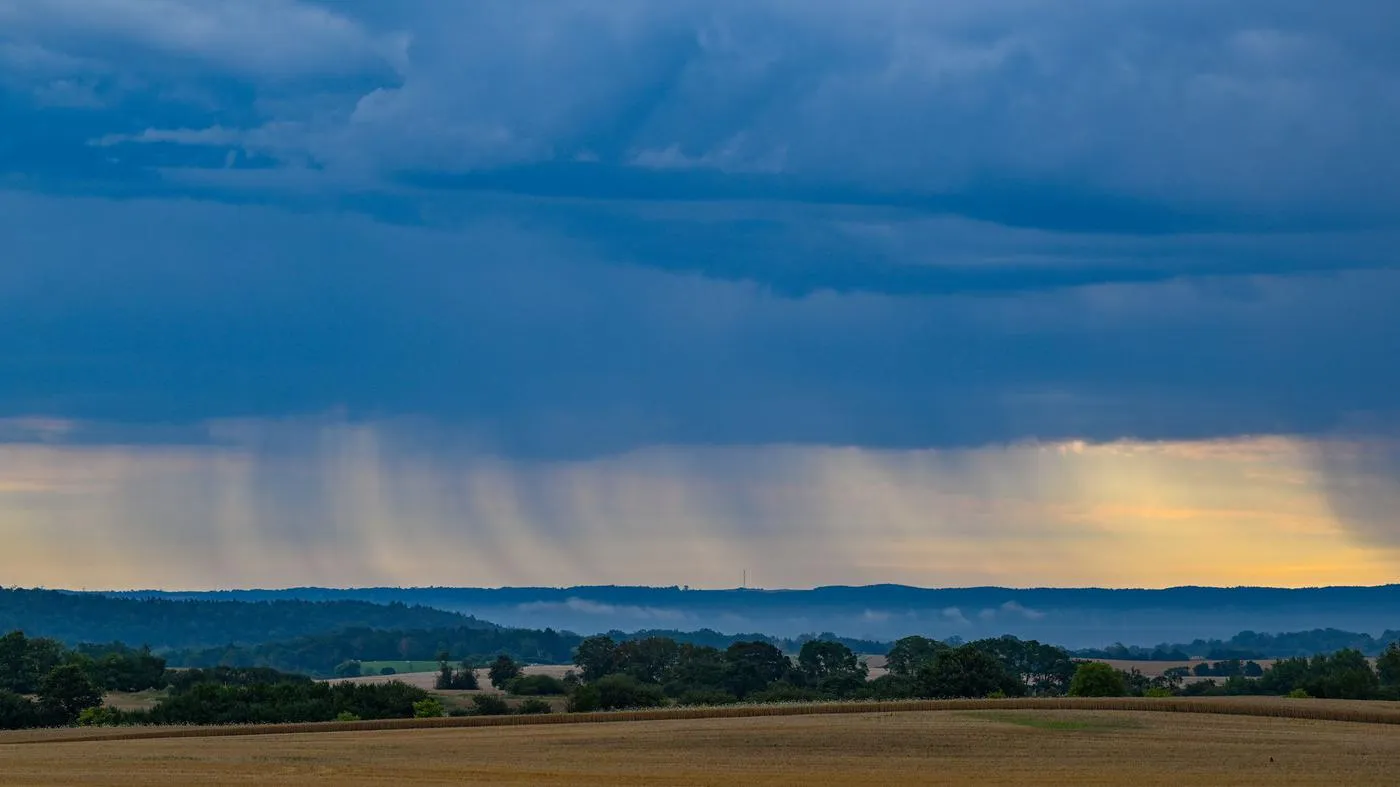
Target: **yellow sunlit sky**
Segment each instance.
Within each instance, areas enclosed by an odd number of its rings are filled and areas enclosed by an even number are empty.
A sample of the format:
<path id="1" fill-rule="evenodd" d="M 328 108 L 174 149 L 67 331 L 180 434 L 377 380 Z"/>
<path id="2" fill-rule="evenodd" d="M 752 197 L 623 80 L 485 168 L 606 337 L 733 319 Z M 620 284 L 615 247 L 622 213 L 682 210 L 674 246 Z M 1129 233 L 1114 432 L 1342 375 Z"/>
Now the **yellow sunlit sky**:
<path id="1" fill-rule="evenodd" d="M 1384 523 L 1352 521 L 1317 456 L 1355 454 L 1355 449 L 1273 437 L 1212 442 L 1027 444 L 966 450 L 906 451 L 794 446 L 651 449 L 579 461 L 526 461 L 413 449 L 374 425 L 320 424 L 307 451 L 267 452 L 244 446 L 83 446 L 35 443 L 0 445 L 0 532 L 5 533 L 5 584 L 79 588 L 184 588 L 399 585 L 653 584 L 730 587 L 746 567 L 752 586 L 781 587 L 892 582 L 926 586 L 1103 586 L 1384 584 L 1400 577 L 1400 550 L 1383 540 Z"/>

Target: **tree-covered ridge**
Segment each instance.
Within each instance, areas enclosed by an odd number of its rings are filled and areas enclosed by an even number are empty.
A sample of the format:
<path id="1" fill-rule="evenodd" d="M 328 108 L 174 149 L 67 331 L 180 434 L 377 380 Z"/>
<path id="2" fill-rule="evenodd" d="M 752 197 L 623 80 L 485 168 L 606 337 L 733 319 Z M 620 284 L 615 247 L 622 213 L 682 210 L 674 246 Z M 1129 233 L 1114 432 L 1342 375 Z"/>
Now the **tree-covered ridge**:
<path id="1" fill-rule="evenodd" d="M 224 601 L 123 597 L 52 590 L 0 588 L 0 631 L 23 630 L 31 636 L 48 637 L 68 643 L 111 641 L 146 644 L 157 650 L 263 643 L 351 628 L 389 629 L 464 628 L 489 629 L 495 626 L 466 615 L 425 607 L 393 603 L 385 605 L 361 601 Z"/>
<path id="2" fill-rule="evenodd" d="M 484 664 L 503 653 L 523 663 L 550 664 L 568 663 L 584 638 L 577 634 L 546 629 L 478 628 L 459 627 L 455 628 L 393 630 L 353 628 L 252 645 L 172 650 L 163 653 L 173 667 L 208 667 L 217 666 L 260 667 L 325 676 L 331 675 L 337 665 L 351 661 L 436 660 L 444 653 L 450 661 Z M 647 630 L 639 632 L 611 632 L 607 635 L 620 642 L 660 637 L 691 645 L 725 648 L 736 642 L 762 641 L 786 652 L 797 652 L 808 640 L 836 641 L 860 653 L 878 653 L 888 649 L 888 643 L 834 637 L 828 634 L 791 639 L 749 634 L 728 635 L 708 630 L 685 632 Z"/>
<path id="3" fill-rule="evenodd" d="M 571 708 L 583 710 L 678 704 L 718 704 L 748 702 L 1060 695 L 1066 693 L 1077 666 L 1064 649 L 1008 636 L 955 645 L 912 635 L 893 644 L 887 657 L 890 673 L 869 681 L 867 667 L 849 647 L 839 642 L 817 639 L 806 641 L 793 656 L 764 641 L 733 642 L 726 648 L 680 643 L 662 636 L 621 641 L 600 635 L 582 641 L 573 656 L 584 684 L 571 695 Z"/>
<path id="4" fill-rule="evenodd" d="M 762 607 L 776 609 L 812 608 L 907 609 L 959 607 L 966 610 L 1000 606 L 1009 601 L 1034 609 L 1084 608 L 1133 610 L 1149 608 L 1166 610 L 1205 611 L 1221 607 L 1340 610 L 1371 606 L 1393 609 L 1400 601 L 1400 584 L 1371 587 L 1274 588 L 1270 587 L 1176 587 L 1160 589 L 1105 588 L 1017 588 L 993 587 L 929 588 L 890 584 L 858 586 L 827 586 L 798 590 L 733 589 L 696 589 L 683 587 L 605 586 L 476 588 L 468 587 L 406 587 L 253 589 L 217 591 L 122 591 L 125 596 L 243 600 L 301 599 L 332 600 L 353 599 L 383 603 L 398 602 L 457 608 L 584 599 L 606 605 L 651 607 L 670 609 Z"/>
<path id="5" fill-rule="evenodd" d="M 566 663 L 583 637 L 566 630 L 499 627 L 470 616 L 423 607 L 346 600 L 326 601 L 283 600 L 235 601 L 231 595 L 210 596 L 201 601 L 34 590 L 0 589 L 0 631 L 22 629 L 31 636 L 50 637 L 69 644 L 93 640 L 148 644 L 174 666 L 262 666 L 317 675 L 330 675 L 339 663 L 356 660 L 433 660 L 445 650 L 454 661 L 468 660 L 483 663 L 503 653 L 526 663 Z M 1373 657 L 1389 643 L 1400 639 L 1400 631 L 1387 631 L 1379 636 L 1327 628 L 1309 631 L 1272 634 L 1244 631 L 1227 640 L 1205 639 L 1150 648 L 1120 645 L 1071 651 L 1077 657 L 1151 660 L 1284 658 L 1353 649 Z M 884 653 L 891 642 L 841 637 L 831 633 L 788 638 L 751 634 L 725 634 L 714 630 L 682 631 L 656 629 L 632 632 L 612 631 L 607 634 L 616 641 L 663 637 L 680 643 L 724 649 L 736 642 L 764 642 L 794 654 L 809 640 L 835 641 L 858 653 Z M 952 636 L 944 641 L 956 645 L 962 641 Z"/>
<path id="6" fill-rule="evenodd" d="M 1287 658 L 1328 653 L 1351 649 L 1369 656 L 1379 656 L 1391 643 L 1400 641 L 1400 630 L 1387 630 L 1379 636 L 1327 628 L 1277 634 L 1243 631 L 1227 639 L 1197 639 L 1189 643 L 1161 644 L 1154 647 L 1128 646 L 1118 643 L 1102 648 L 1086 648 L 1073 651 L 1074 655 L 1087 658 L 1154 661 L 1174 661 L 1198 658 L 1213 660 Z"/>
<path id="7" fill-rule="evenodd" d="M 543 630 L 468 627 L 388 630 L 357 627 L 262 644 L 168 651 L 165 655 L 173 667 L 266 667 L 289 672 L 302 672 L 315 675 L 330 675 L 336 666 L 347 661 L 435 660 L 445 652 L 450 660 L 482 663 L 503 653 L 527 663 L 566 663 L 582 638 L 575 634 Z"/>

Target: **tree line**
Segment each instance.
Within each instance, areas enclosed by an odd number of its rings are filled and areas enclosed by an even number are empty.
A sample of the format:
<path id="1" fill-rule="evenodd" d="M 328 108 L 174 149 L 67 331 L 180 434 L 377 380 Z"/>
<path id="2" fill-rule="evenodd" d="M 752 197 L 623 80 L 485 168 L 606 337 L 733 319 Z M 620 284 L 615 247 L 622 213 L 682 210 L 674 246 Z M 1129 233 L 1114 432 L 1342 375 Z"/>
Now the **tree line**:
<path id="1" fill-rule="evenodd" d="M 1117 643 L 1101 648 L 1086 648 L 1073 651 L 1074 655 L 1085 658 L 1152 661 L 1183 661 L 1194 658 L 1218 661 L 1300 657 L 1351 649 L 1372 657 L 1379 656 L 1390 645 L 1400 640 L 1400 630 L 1387 630 L 1379 636 L 1330 628 L 1272 634 L 1244 630 L 1228 639 L 1197 639 L 1189 643 L 1160 644 L 1153 647 L 1129 646 Z"/>
<path id="2" fill-rule="evenodd" d="M 371 684 L 346 682 L 330 683 L 270 670 L 242 670 L 230 668 L 218 668 L 211 670 L 190 670 L 179 674 L 179 679 L 171 682 L 169 694 L 148 711 L 119 711 L 105 708 L 78 720 L 90 724 L 233 724 L 288 723 L 413 717 L 424 702 L 431 701 L 427 691 L 398 681 Z"/>
<path id="3" fill-rule="evenodd" d="M 848 699 L 879 699 L 1047 695 L 1064 694 L 1077 667 L 1065 649 L 1007 636 L 956 645 L 917 636 L 903 638 L 892 645 L 888 657 L 889 674 L 868 681 L 868 668 L 845 643 L 829 640 L 807 640 L 792 658 L 768 641 L 734 642 L 724 649 L 655 637 L 621 641 L 602 635 L 582 640 L 573 658 L 583 682 L 570 694 L 570 709 L 585 710 L 701 704 Z"/>
<path id="4" fill-rule="evenodd" d="M 350 628 L 393 629 L 460 628 L 497 628 L 493 625 L 469 616 L 426 607 L 395 604 L 383 605 L 360 601 L 306 601 L 288 600 L 253 602 L 111 597 L 105 595 L 52 590 L 0 588 L 0 631 L 18 630 L 68 643 L 114 641 L 148 643 L 159 651 L 278 641 Z"/>
<path id="5" fill-rule="evenodd" d="M 1337 699 L 1400 699 L 1400 643 L 1391 644 L 1374 662 L 1356 649 L 1280 660 L 1267 669 L 1254 662 L 1226 661 L 1201 671 L 1228 677 L 1187 682 L 1192 671 L 1180 666 L 1153 678 L 1102 662 L 1077 659 L 1063 648 L 1009 636 L 955 644 L 913 635 L 894 642 L 886 656 L 888 673 L 870 681 L 867 666 L 845 642 L 807 639 L 794 655 L 760 640 L 735 642 L 722 649 L 655 636 L 620 641 L 603 634 L 582 639 L 571 654 L 576 671 L 563 678 L 523 674 L 520 662 L 500 652 L 486 669 L 492 686 L 527 699 L 518 712 L 548 712 L 552 707 L 539 697 L 564 694 L 571 712 L 681 705 L 875 699 L 958 698 L 1029 696 L 1194 696 L 1224 694 L 1275 695 Z M 220 667 L 170 670 L 159 656 L 120 644 L 66 649 L 54 640 L 12 632 L 0 638 L 0 728 L 89 724 L 207 724 L 301 722 L 443 715 L 441 700 L 404 683 L 329 683 L 264 667 Z M 152 710 L 124 712 L 101 706 L 104 692 L 165 688 L 165 693 Z M 438 689 L 478 689 L 475 662 L 452 664 L 448 650 L 441 650 Z M 454 712 L 491 714 L 509 712 L 508 704 L 496 695 L 475 695 L 473 709 Z"/>
<path id="6" fill-rule="evenodd" d="M 13 631 L 0 638 L 0 730 L 39 726 L 60 726 L 73 723 L 83 710 L 100 704 L 105 691 L 138 691 L 166 686 L 166 663 L 147 648 L 133 649 L 119 643 L 104 646 L 88 645 L 70 650 L 54 639 L 27 637 L 23 632 Z"/>
<path id="7" fill-rule="evenodd" d="M 367 661 L 432 660 L 446 652 L 447 660 L 481 666 L 502 653 L 522 663 L 567 664 L 585 637 L 569 632 L 529 629 L 464 627 L 402 630 L 356 627 L 268 643 L 166 651 L 164 655 L 172 667 L 258 666 L 322 676 L 353 677 L 359 674 L 350 670 L 350 664 Z M 795 651 L 808 641 L 836 641 L 857 652 L 883 652 L 890 643 L 838 637 L 828 634 L 790 638 L 772 638 L 759 635 L 728 635 L 709 630 L 693 632 L 666 631 L 614 632 L 604 635 L 619 642 L 658 638 L 722 649 L 736 642 L 761 641 L 785 651 Z"/>

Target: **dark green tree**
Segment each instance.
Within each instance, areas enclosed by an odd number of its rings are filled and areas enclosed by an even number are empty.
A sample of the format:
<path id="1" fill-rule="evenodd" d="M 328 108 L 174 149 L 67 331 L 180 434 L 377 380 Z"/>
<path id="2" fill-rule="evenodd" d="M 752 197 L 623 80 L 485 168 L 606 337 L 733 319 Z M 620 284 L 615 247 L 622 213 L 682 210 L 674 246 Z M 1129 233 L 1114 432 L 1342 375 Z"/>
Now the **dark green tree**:
<path id="1" fill-rule="evenodd" d="M 63 661 L 64 650 L 56 640 L 40 638 L 29 638 L 21 631 L 13 631 L 0 638 L 0 690 L 7 690 L 22 694 L 36 693 L 42 677 Z"/>
<path id="2" fill-rule="evenodd" d="M 568 692 L 568 686 L 561 680 L 550 675 L 538 674 L 522 676 L 510 682 L 507 687 L 508 693 L 521 696 L 563 695 Z"/>
<path id="3" fill-rule="evenodd" d="M 501 653 L 491 664 L 488 669 L 489 679 L 493 687 L 504 690 L 511 682 L 522 675 L 523 671 L 521 666 L 508 655 Z"/>
<path id="4" fill-rule="evenodd" d="M 1125 676 L 1122 672 L 1103 662 L 1087 661 L 1079 664 L 1071 682 L 1068 692 L 1070 696 L 1087 697 L 1109 697 L 1126 696 L 1129 690 Z"/>
<path id="5" fill-rule="evenodd" d="M 949 649 L 947 645 L 938 641 L 915 635 L 902 638 L 894 643 L 887 655 L 887 668 L 891 674 L 902 676 L 913 676 L 925 663 L 931 663 L 938 652 Z"/>
<path id="6" fill-rule="evenodd" d="M 40 706 L 52 713 L 66 725 L 76 721 L 82 710 L 102 704 L 103 695 L 100 689 L 80 666 L 75 664 L 65 664 L 54 668 L 40 681 L 38 696 Z"/>
<path id="7" fill-rule="evenodd" d="M 490 694 L 481 694 L 473 696 L 473 702 L 477 715 L 505 715 L 509 713 L 509 704 L 499 696 Z"/>
<path id="8" fill-rule="evenodd" d="M 733 643 L 725 652 L 726 665 L 724 687 L 736 696 L 742 698 L 751 693 L 764 690 L 771 684 L 788 676 L 791 670 L 791 665 L 787 657 L 774 645 L 760 641 Z"/>
<path id="9" fill-rule="evenodd" d="M 527 715 L 546 714 L 551 713 L 553 709 L 549 702 L 533 697 L 531 697 L 522 702 L 516 711 L 522 715 Z"/>
<path id="10" fill-rule="evenodd" d="M 868 671 L 864 663 L 860 662 L 855 653 L 847 646 L 839 642 L 819 640 L 810 640 L 802 645 L 797 660 L 800 671 L 809 684 L 814 686 L 829 678 L 857 676 L 863 679 Z"/>
<path id="11" fill-rule="evenodd" d="M 0 689 L 0 729 L 6 730 L 25 729 L 39 725 L 39 710 L 33 701 L 14 692 L 4 689 Z"/>
<path id="12" fill-rule="evenodd" d="M 679 647 L 676 660 L 663 678 L 666 694 L 677 697 L 694 692 L 712 692 L 720 689 L 724 684 L 728 663 L 723 652 L 714 647 L 702 645 L 683 644 Z"/>
<path id="13" fill-rule="evenodd" d="M 1304 687 L 1312 697 L 1338 699 L 1376 699 L 1380 686 L 1378 675 L 1367 658 L 1358 650 L 1347 648 L 1330 655 L 1318 655 L 1313 658 L 1310 665 L 1312 675 Z"/>
<path id="14" fill-rule="evenodd" d="M 916 676 L 922 696 L 938 698 L 984 697 L 997 692 L 1015 695 L 1024 694 L 1024 686 L 1006 671 L 1001 662 L 990 654 L 971 644 L 938 652 L 932 662 L 923 665 Z"/>
<path id="15" fill-rule="evenodd" d="M 575 651 L 573 663 L 581 669 L 583 681 L 591 682 L 616 671 L 617 667 L 617 643 L 610 637 L 602 635 L 585 638 Z"/>
<path id="16" fill-rule="evenodd" d="M 1380 684 L 1389 689 L 1400 689 L 1400 642 L 1393 642 L 1385 650 L 1377 660 L 1376 667 Z"/>
<path id="17" fill-rule="evenodd" d="M 164 687 L 166 680 L 166 659 L 155 656 L 147 646 L 135 651 L 115 643 L 112 649 L 96 658 L 89 673 L 102 688 L 113 691 L 134 692 Z"/>
<path id="18" fill-rule="evenodd" d="M 659 686 L 645 683 L 625 674 L 606 675 L 588 686 L 597 692 L 599 710 L 613 710 L 656 707 L 665 704 L 665 697 Z"/>
<path id="19" fill-rule="evenodd" d="M 1013 636 L 979 640 L 971 644 L 995 657 L 1009 674 L 1023 682 L 1032 693 L 1042 695 L 1062 695 L 1067 691 L 1076 666 L 1066 650 L 1061 648 L 1041 643 L 1035 640 L 1021 640 Z"/>
<path id="20" fill-rule="evenodd" d="M 651 683 L 660 683 L 676 664 L 680 655 L 680 647 L 673 639 L 655 636 L 625 641 L 618 645 L 615 654 L 617 671 L 627 674 L 641 681 Z"/>

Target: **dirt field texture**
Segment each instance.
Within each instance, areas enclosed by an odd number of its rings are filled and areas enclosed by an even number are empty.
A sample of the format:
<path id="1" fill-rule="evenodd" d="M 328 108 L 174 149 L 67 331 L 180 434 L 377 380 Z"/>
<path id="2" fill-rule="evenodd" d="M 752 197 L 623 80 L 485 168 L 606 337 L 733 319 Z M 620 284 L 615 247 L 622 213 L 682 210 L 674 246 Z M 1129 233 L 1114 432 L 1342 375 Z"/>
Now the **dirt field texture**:
<path id="1" fill-rule="evenodd" d="M 1400 767 L 1400 725 L 1208 714 L 1130 711 L 996 709 L 634 721 L 469 728 L 428 727 L 419 729 L 77 742 L 50 742 L 10 745 L 0 735 L 0 772 L 6 785 L 336 784 L 341 785 L 440 784 L 811 784 L 815 783 L 1100 784 L 1393 784 Z"/>
<path id="2" fill-rule="evenodd" d="M 378 683 L 398 681 L 426 689 L 432 689 L 438 674 L 434 665 L 433 671 L 407 672 L 390 675 L 365 675 L 360 677 L 344 679 L 327 679 L 331 682 Z M 528 665 L 523 668 L 523 675 L 548 675 L 562 679 L 565 673 L 576 668 L 571 665 Z M 483 691 L 498 693 L 490 684 L 487 669 L 482 668 L 475 671 Z"/>

